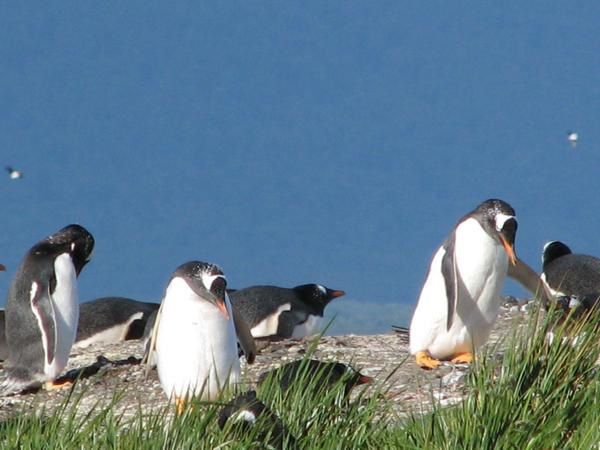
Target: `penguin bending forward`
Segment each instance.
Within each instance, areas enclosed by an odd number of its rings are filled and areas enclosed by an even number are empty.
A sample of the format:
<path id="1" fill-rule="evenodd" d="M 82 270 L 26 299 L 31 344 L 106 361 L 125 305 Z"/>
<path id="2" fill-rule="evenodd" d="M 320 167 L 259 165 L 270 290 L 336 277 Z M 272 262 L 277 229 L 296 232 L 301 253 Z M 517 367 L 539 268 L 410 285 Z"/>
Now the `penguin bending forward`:
<path id="1" fill-rule="evenodd" d="M 10 287 L 5 312 L 5 329 L 8 354 L 4 366 L 6 373 L 0 385 L 0 394 L 8 395 L 46 383 L 47 388 L 55 387 L 53 382 L 65 367 L 76 335 L 79 312 L 79 303 L 77 287 L 77 277 L 89 259 L 95 242 L 92 236 L 85 228 L 78 225 L 69 225 L 34 245 L 26 254 L 19 267 Z"/>
<path id="2" fill-rule="evenodd" d="M 485 201 L 459 221 L 433 258 L 410 325 L 410 353 L 415 355 L 417 364 L 424 369 L 436 368 L 442 360 L 450 360 L 455 363 L 467 363 L 472 361 L 474 351 L 484 344 L 496 319 L 501 304 L 500 295 L 509 266 L 517 264 L 514 248 L 517 222 L 513 208 L 503 200 L 491 199 Z"/>
<path id="3" fill-rule="evenodd" d="M 182 414 L 187 399 L 193 396 L 205 400 L 217 399 L 223 389 L 238 382 L 240 378 L 240 366 L 237 347 L 238 339 L 249 364 L 253 362 L 256 352 L 253 339 L 247 326 L 232 307 L 226 289 L 226 279 L 221 269 L 213 264 L 196 261 L 192 261 L 179 266 L 170 279 L 156 319 L 150 343 L 146 355 L 147 371 L 151 366 L 147 360 L 153 352 L 161 385 L 167 396 L 175 402 L 178 414 Z"/>

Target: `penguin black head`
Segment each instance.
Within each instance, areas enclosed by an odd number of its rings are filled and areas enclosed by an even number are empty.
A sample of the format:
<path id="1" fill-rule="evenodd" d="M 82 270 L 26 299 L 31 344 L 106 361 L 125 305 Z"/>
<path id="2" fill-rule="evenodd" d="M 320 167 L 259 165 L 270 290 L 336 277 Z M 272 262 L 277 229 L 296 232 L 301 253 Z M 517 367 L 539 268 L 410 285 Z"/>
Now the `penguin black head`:
<path id="1" fill-rule="evenodd" d="M 266 408 L 264 404 L 257 398 L 255 391 L 251 390 L 239 395 L 221 409 L 219 413 L 218 424 L 220 428 L 224 428 L 226 421 L 231 418 L 236 421 L 245 422 L 253 424 Z"/>
<path id="2" fill-rule="evenodd" d="M 559 241 L 550 241 L 545 244 L 543 249 L 542 262 L 543 269 L 547 267 L 547 265 L 558 258 L 572 253 L 571 249 L 565 244 Z"/>
<path id="3" fill-rule="evenodd" d="M 517 228 L 517 223 L 514 209 L 507 203 L 499 199 L 488 199 L 480 204 L 470 216 L 476 217 L 486 231 L 491 236 L 502 244 L 512 264 L 516 264 L 516 258 L 514 246 Z"/>
<path id="4" fill-rule="evenodd" d="M 261 419 L 261 428 L 257 434 L 257 438 L 264 442 L 266 439 L 269 444 L 268 448 L 296 448 L 296 440 L 287 429 L 279 417 L 257 398 L 256 392 L 252 390 L 239 395 L 223 407 L 219 412 L 218 423 L 219 427 L 223 429 L 228 420 L 232 422 L 232 429 L 238 430 L 247 435 L 260 417 Z"/>
<path id="5" fill-rule="evenodd" d="M 226 288 L 227 282 L 222 270 L 215 264 L 198 261 L 190 261 L 178 267 L 171 278 L 181 277 L 188 285 L 199 297 L 212 303 L 224 316 L 228 321 L 229 315 L 225 302 Z"/>
<path id="6" fill-rule="evenodd" d="M 77 274 L 78 275 L 86 264 L 90 261 L 91 254 L 94 246 L 94 237 L 83 227 L 76 224 L 71 224 L 59 230 L 55 233 L 47 237 L 32 248 L 31 253 L 38 255 L 45 255 L 56 256 L 65 253 L 70 255 Z"/>
<path id="7" fill-rule="evenodd" d="M 300 285 L 293 288 L 304 302 L 322 315 L 327 304 L 335 298 L 345 295 L 345 292 L 341 290 L 333 290 L 319 284 L 307 284 L 303 285 Z"/>

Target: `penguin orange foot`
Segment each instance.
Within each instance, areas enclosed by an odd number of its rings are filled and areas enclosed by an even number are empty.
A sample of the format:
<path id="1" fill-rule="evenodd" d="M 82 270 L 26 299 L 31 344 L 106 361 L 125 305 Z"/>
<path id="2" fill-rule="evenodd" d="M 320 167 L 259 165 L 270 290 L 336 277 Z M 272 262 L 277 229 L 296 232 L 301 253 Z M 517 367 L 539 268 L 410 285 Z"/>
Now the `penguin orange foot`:
<path id="1" fill-rule="evenodd" d="M 456 354 L 451 358 L 451 362 L 455 364 L 465 364 L 472 363 L 474 356 L 472 352 L 462 352 L 457 354 Z"/>
<path id="2" fill-rule="evenodd" d="M 60 379 L 62 380 L 58 380 L 48 381 L 44 383 L 44 389 L 48 391 L 53 391 L 65 388 L 70 387 L 73 385 L 73 381 L 66 379 Z"/>
<path id="3" fill-rule="evenodd" d="M 185 410 L 188 406 L 186 397 L 181 397 L 175 396 L 176 415 L 181 416 L 184 412 Z M 193 408 L 190 406 L 190 408 L 189 406 L 190 412 Z"/>
<path id="4" fill-rule="evenodd" d="M 437 368 L 441 364 L 439 360 L 432 357 L 428 351 L 420 351 L 416 353 L 415 357 L 417 365 L 422 368 L 428 370 Z"/>

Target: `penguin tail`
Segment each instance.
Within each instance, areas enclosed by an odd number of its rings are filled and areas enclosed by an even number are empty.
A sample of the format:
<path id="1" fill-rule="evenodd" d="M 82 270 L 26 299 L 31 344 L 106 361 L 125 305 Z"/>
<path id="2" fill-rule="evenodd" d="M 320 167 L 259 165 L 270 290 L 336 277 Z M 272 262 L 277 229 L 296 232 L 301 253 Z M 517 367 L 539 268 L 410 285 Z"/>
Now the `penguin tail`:
<path id="1" fill-rule="evenodd" d="M 27 369 L 6 368 L 0 372 L 0 397 L 5 397 L 15 395 L 30 390 L 36 389 L 41 386 L 41 382 L 36 380 L 34 376 Z"/>

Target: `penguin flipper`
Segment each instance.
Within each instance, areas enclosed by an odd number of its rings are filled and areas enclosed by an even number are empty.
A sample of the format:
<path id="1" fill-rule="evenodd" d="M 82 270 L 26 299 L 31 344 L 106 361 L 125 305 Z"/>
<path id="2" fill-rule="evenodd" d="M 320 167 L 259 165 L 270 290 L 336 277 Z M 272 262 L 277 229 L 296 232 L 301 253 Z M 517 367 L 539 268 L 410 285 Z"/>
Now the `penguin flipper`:
<path id="1" fill-rule="evenodd" d="M 232 304 L 231 305 L 232 316 L 238 340 L 243 351 L 247 362 L 250 364 L 254 362 L 257 352 L 254 339 L 247 324 L 237 310 L 236 305 Z"/>
<path id="2" fill-rule="evenodd" d="M 147 379 L 151 370 L 155 366 L 153 357 L 156 347 L 156 343 L 163 305 L 165 303 L 161 302 L 161 304 L 157 312 L 151 334 L 145 347 L 145 352 L 141 362 L 142 365 L 143 363 L 146 367 L 145 372 L 145 379 Z"/>
<path id="3" fill-rule="evenodd" d="M 57 332 L 55 311 L 50 292 L 51 288 L 50 284 L 41 282 L 38 279 L 32 286 L 30 301 L 32 311 L 37 321 L 42 338 L 42 342 L 47 364 L 51 364 L 55 357 L 57 340 Z"/>
<path id="4" fill-rule="evenodd" d="M 308 316 L 291 310 L 282 311 L 279 315 L 278 320 L 277 335 L 282 338 L 290 338 L 293 336 L 294 330 L 296 326 L 300 325 L 307 320 Z"/>
<path id="5" fill-rule="evenodd" d="M 442 272 L 445 282 L 447 302 L 447 330 L 451 329 L 456 309 L 456 305 L 458 298 L 458 278 L 456 261 L 455 256 L 455 237 L 453 233 L 443 245 L 445 252 L 442 261 Z"/>
<path id="6" fill-rule="evenodd" d="M 554 297 L 548 288 L 547 284 L 543 282 L 540 276 L 529 266 L 517 257 L 514 265 L 509 263 L 508 270 L 508 276 L 516 280 L 524 287 L 536 296 L 540 296 L 544 305 L 548 307 L 548 302 L 554 299 Z"/>

